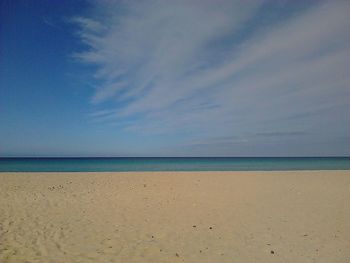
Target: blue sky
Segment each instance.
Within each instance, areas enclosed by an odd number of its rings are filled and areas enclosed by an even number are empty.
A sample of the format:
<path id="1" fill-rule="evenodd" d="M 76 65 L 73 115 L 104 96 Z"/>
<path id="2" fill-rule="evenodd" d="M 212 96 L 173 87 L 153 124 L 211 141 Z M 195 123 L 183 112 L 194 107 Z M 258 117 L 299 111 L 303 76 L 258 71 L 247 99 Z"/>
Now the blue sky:
<path id="1" fill-rule="evenodd" d="M 350 150 L 350 73 L 350 1 L 198 1 L 48 1 L 4 1 L 0 5 L 0 156 L 350 156 Z"/>

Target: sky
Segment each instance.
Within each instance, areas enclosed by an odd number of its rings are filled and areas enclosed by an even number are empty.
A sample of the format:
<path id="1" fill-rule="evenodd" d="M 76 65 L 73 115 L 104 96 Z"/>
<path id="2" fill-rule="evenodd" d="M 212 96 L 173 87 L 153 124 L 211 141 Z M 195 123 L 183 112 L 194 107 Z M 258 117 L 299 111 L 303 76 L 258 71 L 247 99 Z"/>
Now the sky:
<path id="1" fill-rule="evenodd" d="M 350 18 L 350 1 L 297 1 L 277 0 L 273 1 L 177 0 L 100 1 L 2 0 L 0 4 L 0 156 L 248 156 L 350 156 Z"/>

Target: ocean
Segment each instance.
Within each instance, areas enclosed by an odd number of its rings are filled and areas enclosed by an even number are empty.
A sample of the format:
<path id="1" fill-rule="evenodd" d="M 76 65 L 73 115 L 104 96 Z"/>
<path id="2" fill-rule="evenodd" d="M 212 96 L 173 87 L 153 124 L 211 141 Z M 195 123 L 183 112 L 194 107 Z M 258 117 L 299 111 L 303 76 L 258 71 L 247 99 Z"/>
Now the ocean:
<path id="1" fill-rule="evenodd" d="M 111 171 L 115 172 L 128 171 L 256 171 L 301 170 L 350 170 L 350 157 L 309 157 L 305 158 L 297 157 L 266 157 L 262 158 L 258 157 L 117 157 L 115 158 L 0 158 L 0 172 L 106 172 Z"/>

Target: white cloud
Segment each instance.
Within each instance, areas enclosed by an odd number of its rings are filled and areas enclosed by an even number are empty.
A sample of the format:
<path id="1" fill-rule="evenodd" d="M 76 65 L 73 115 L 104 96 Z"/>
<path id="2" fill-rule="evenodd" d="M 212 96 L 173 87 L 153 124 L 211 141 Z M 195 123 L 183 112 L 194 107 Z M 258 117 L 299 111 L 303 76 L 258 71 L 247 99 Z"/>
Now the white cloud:
<path id="1" fill-rule="evenodd" d="M 350 131 L 349 123 L 343 113 L 349 111 L 350 57 L 350 3 L 346 1 L 319 2 L 292 15 L 264 26 L 252 22 L 265 14 L 260 8 L 266 2 L 218 1 L 136 1 L 98 4 L 100 13 L 93 18 L 74 18 L 81 27 L 80 38 L 89 47 L 86 51 L 75 55 L 84 62 L 98 65 L 95 77 L 103 82 L 92 98 L 92 102 L 104 110 L 102 115 L 97 113 L 92 118 L 101 118 L 105 121 L 127 120 L 132 116 L 140 116 L 123 128 L 136 133 L 170 133 L 177 134 L 188 133 L 187 140 L 237 136 L 241 137 L 245 134 L 294 134 L 303 133 L 314 134 L 319 141 L 334 137 L 345 138 Z M 104 101 L 115 101 L 116 109 L 104 109 Z M 253 32 L 247 36 L 240 35 L 245 29 Z M 321 114 L 307 114 L 313 112 L 318 113 L 324 108 L 329 109 Z M 293 116 L 307 116 L 303 118 L 293 118 Z M 105 15 L 100 14 L 105 9 Z"/>

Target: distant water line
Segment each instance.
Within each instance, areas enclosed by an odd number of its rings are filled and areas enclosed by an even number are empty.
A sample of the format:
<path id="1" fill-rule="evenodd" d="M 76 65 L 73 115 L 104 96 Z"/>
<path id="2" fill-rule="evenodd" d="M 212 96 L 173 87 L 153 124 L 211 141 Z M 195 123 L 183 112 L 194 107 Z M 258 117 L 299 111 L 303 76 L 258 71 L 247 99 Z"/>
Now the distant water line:
<path id="1" fill-rule="evenodd" d="M 258 171 L 313 170 L 350 170 L 350 157 L 292 157 L 282 157 L 277 158 L 273 157 L 264 158 L 252 157 L 121 157 L 115 158 L 0 158 L 0 172 L 111 172 L 134 171 Z"/>

